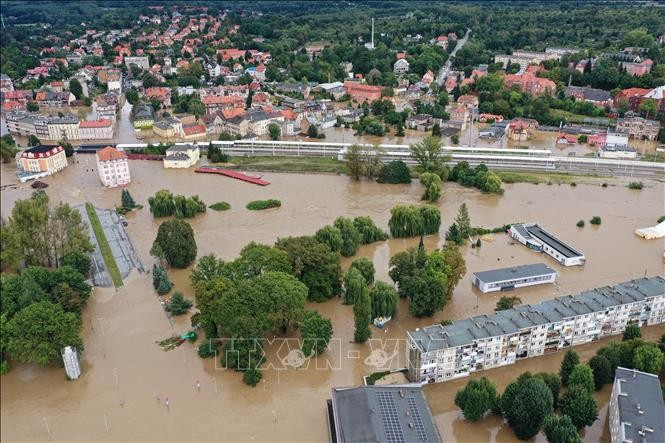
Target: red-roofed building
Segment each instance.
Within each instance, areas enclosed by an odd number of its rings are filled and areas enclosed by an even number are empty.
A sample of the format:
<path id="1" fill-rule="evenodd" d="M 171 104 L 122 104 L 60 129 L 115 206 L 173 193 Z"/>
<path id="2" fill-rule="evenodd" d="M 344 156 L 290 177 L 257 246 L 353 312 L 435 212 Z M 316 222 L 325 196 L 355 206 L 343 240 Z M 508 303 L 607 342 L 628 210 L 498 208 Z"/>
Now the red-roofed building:
<path id="1" fill-rule="evenodd" d="M 525 141 L 531 137 L 532 129 L 539 127 L 537 121 L 529 119 L 516 119 L 509 124 L 507 130 L 507 134 L 510 139 L 518 141 Z"/>
<path id="2" fill-rule="evenodd" d="M 444 87 L 448 93 L 452 92 L 457 85 L 457 80 L 455 76 L 449 76 L 446 80 L 444 84 Z"/>
<path id="3" fill-rule="evenodd" d="M 217 112 L 218 110 L 231 109 L 231 108 L 244 107 L 245 103 L 241 97 L 233 95 L 231 96 L 216 96 L 208 95 L 201 100 L 206 108 L 206 113 L 209 114 Z"/>
<path id="4" fill-rule="evenodd" d="M 559 133 L 556 138 L 556 144 L 573 145 L 577 143 L 577 137 L 573 135 Z"/>
<path id="5" fill-rule="evenodd" d="M 513 86 L 518 86 L 521 92 L 536 95 L 540 95 L 545 93 L 552 94 L 556 91 L 556 84 L 551 80 L 544 78 L 536 77 L 531 71 L 523 74 L 514 74 L 505 76 L 504 85 L 505 89 L 512 89 Z"/>
<path id="6" fill-rule="evenodd" d="M 104 186 L 112 188 L 129 184 L 131 180 L 127 156 L 124 151 L 119 150 L 110 146 L 108 146 L 96 152 L 97 167 L 100 179 Z"/>
<path id="7" fill-rule="evenodd" d="M 446 36 L 441 35 L 441 36 L 436 37 L 435 42 L 436 45 L 441 47 L 446 50 L 448 49 L 449 43 L 449 38 Z"/>
<path id="8" fill-rule="evenodd" d="M 624 101 L 628 102 L 629 106 L 632 111 L 638 111 L 639 106 L 644 98 L 651 90 L 644 88 L 629 88 L 623 90 L 616 94 L 613 103 L 616 108 L 620 108 Z"/>
<path id="9" fill-rule="evenodd" d="M 184 138 L 187 140 L 191 140 L 203 137 L 207 134 L 205 125 L 196 124 L 194 125 L 184 126 L 183 128 Z"/>
<path id="10" fill-rule="evenodd" d="M 406 53 L 404 52 L 399 52 L 396 55 L 396 59 L 398 60 L 407 58 L 406 57 Z"/>
<path id="11" fill-rule="evenodd" d="M 368 102 L 369 103 L 381 99 L 382 87 L 363 84 L 357 82 L 345 81 L 344 86 L 345 93 L 358 103 Z"/>
<path id="12" fill-rule="evenodd" d="M 171 107 L 171 90 L 166 87 L 151 87 L 146 89 L 145 94 L 148 99 L 156 98 L 164 107 Z"/>
<path id="13" fill-rule="evenodd" d="M 654 62 L 650 59 L 646 59 L 642 61 L 634 63 L 623 63 L 622 65 L 625 69 L 627 74 L 633 76 L 640 77 L 650 72 Z"/>
<path id="14" fill-rule="evenodd" d="M 491 122 L 489 121 L 498 122 L 502 122 L 504 119 L 503 115 L 498 114 L 482 113 L 478 116 L 478 121 L 482 123 Z"/>
<path id="15" fill-rule="evenodd" d="M 113 121 L 110 119 L 98 119 L 100 120 L 82 121 L 79 124 L 79 128 L 80 138 L 83 140 L 92 140 L 94 139 L 109 140 L 113 138 Z"/>

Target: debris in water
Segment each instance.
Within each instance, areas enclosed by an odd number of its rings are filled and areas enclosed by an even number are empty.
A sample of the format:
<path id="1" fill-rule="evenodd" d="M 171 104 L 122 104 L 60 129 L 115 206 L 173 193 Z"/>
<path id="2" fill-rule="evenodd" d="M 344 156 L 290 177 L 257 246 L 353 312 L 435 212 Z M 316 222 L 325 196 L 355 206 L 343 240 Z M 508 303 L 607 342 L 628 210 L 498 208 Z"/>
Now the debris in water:
<path id="1" fill-rule="evenodd" d="M 176 336 L 178 335 L 174 335 L 170 337 L 161 341 L 156 342 L 164 351 L 168 351 L 174 349 L 182 344 L 185 340 L 180 337 Z"/>

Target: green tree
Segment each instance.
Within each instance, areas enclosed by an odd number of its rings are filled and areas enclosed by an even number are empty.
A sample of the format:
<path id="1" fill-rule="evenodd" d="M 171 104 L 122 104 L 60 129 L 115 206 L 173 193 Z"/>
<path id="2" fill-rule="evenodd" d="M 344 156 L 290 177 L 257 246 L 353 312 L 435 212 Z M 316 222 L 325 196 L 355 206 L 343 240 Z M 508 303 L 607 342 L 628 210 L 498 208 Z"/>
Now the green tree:
<path id="1" fill-rule="evenodd" d="M 313 356 L 322 354 L 326 349 L 333 334 L 332 324 L 330 319 L 322 317 L 317 311 L 307 311 L 304 316 L 303 320 L 300 324 L 299 329 L 301 333 L 302 343 L 302 350 L 305 356 Z"/>
<path id="2" fill-rule="evenodd" d="M 605 384 L 613 381 L 614 377 L 613 370 L 612 366 L 610 362 L 605 356 L 601 355 L 596 355 L 589 360 L 588 364 L 591 369 L 593 373 L 594 382 L 596 390 L 600 390 Z"/>
<path id="3" fill-rule="evenodd" d="M 0 140 L 0 157 L 3 163 L 8 163 L 11 161 L 13 161 L 15 156 L 18 151 L 15 142 L 13 138 L 10 134 L 4 134 Z"/>
<path id="4" fill-rule="evenodd" d="M 370 295 L 372 307 L 372 318 L 385 317 L 394 317 L 397 311 L 398 294 L 394 286 L 382 281 L 377 281 L 371 289 L 370 291 Z"/>
<path id="5" fill-rule="evenodd" d="M 126 100 L 132 105 L 136 105 L 139 101 L 139 95 L 137 91 L 133 89 L 128 89 L 125 93 Z"/>
<path id="6" fill-rule="evenodd" d="M 441 140 L 439 137 L 427 136 L 421 142 L 410 145 L 411 154 L 418 164 L 421 170 L 425 172 L 431 172 L 437 174 L 444 168 L 445 161 L 448 159 L 443 155 L 441 147 Z"/>
<path id="7" fill-rule="evenodd" d="M 291 273 L 291 266 L 287 252 L 277 248 L 253 242 L 249 242 L 241 251 L 238 257 L 233 261 L 226 265 L 224 274 L 233 280 L 237 280 L 260 276 L 272 271 L 276 272 Z"/>
<path id="8" fill-rule="evenodd" d="M 567 386 L 570 387 L 573 385 L 580 385 L 590 393 L 588 394 L 593 394 L 595 387 L 593 372 L 589 366 L 585 364 L 577 364 L 569 374 L 567 382 Z"/>
<path id="9" fill-rule="evenodd" d="M 171 297 L 169 303 L 166 308 L 166 310 L 176 316 L 184 314 L 189 311 L 192 305 L 191 301 L 185 298 L 183 293 L 177 290 Z"/>
<path id="10" fill-rule="evenodd" d="M 89 274 L 92 262 L 90 255 L 78 250 L 74 250 L 64 255 L 60 258 L 59 263 L 62 266 L 70 266 L 75 269 L 81 274 L 85 276 Z"/>
<path id="11" fill-rule="evenodd" d="M 317 127 L 315 125 L 311 125 L 308 127 L 307 134 L 309 138 L 318 138 L 319 135 Z"/>
<path id="12" fill-rule="evenodd" d="M 192 227 L 187 222 L 177 219 L 173 219 L 162 223 L 159 227 L 157 236 L 153 244 L 153 249 L 156 245 L 163 251 L 166 262 L 171 266 L 177 268 L 186 268 L 195 260 L 197 252 L 197 247 Z"/>
<path id="13" fill-rule="evenodd" d="M 374 283 L 375 268 L 373 262 L 366 258 L 362 257 L 354 260 L 351 264 L 350 268 L 354 268 L 358 270 L 362 275 L 367 285 L 370 286 Z"/>
<path id="14" fill-rule="evenodd" d="M 278 330 L 282 333 L 286 333 L 289 326 L 297 324 L 303 319 L 305 312 L 305 303 L 307 296 L 307 287 L 294 276 L 283 272 L 268 272 L 255 278 L 253 282 L 254 288 L 263 295 L 263 302 L 267 304 L 268 308 L 266 308 L 267 314 L 268 326 L 270 330 Z"/>
<path id="15" fill-rule="evenodd" d="M 553 401 L 551 392 L 547 386 L 541 379 L 533 377 L 528 373 L 522 375 L 514 382 L 507 386 L 501 398 L 501 408 L 503 415 L 506 419 L 518 438 L 525 440 L 529 439 L 537 434 L 541 428 L 545 417 L 552 413 L 553 409 Z"/>
<path id="16" fill-rule="evenodd" d="M 560 400 L 560 412 L 570 417 L 573 424 L 578 430 L 586 426 L 592 425 L 598 417 L 597 405 L 592 395 L 584 386 L 577 384 L 571 384 Z"/>
<path id="17" fill-rule="evenodd" d="M 262 372 L 258 369 L 252 368 L 244 372 L 243 379 L 244 383 L 253 387 L 254 387 L 261 381 L 262 377 Z"/>
<path id="18" fill-rule="evenodd" d="M 455 223 L 459 230 L 460 236 L 464 239 L 468 238 L 472 232 L 470 217 L 466 203 L 462 203 L 459 208 L 457 215 L 455 218 Z"/>
<path id="19" fill-rule="evenodd" d="M 82 86 L 77 78 L 72 78 L 69 82 L 69 91 L 74 95 L 77 100 L 81 99 L 83 95 L 83 91 Z"/>
<path id="20" fill-rule="evenodd" d="M 548 443 L 583 443 L 574 424 L 568 415 L 558 415 L 550 414 L 545 418 L 543 425 L 543 431 L 547 439 Z"/>
<path id="21" fill-rule="evenodd" d="M 642 336 L 641 331 L 639 326 L 635 324 L 629 324 L 624 331 L 623 335 L 623 339 L 624 341 L 639 338 L 643 337 Z"/>
<path id="22" fill-rule="evenodd" d="M 354 332 L 354 341 L 361 344 L 371 337 L 371 331 L 370 326 L 372 321 L 371 314 L 371 302 L 367 286 L 361 276 L 359 279 L 355 278 L 360 282 L 360 289 L 355 297 L 353 310 L 354 314 L 355 331 Z"/>
<path id="23" fill-rule="evenodd" d="M 553 407 L 556 409 L 558 405 L 560 389 L 561 389 L 561 380 L 558 374 L 554 373 L 541 372 L 534 375 L 534 377 L 539 378 L 547 385 L 550 390 L 552 394 L 553 402 Z"/>
<path id="24" fill-rule="evenodd" d="M 62 146 L 65 152 L 66 157 L 70 157 L 74 155 L 74 150 L 72 144 L 64 140 L 61 140 L 57 143 L 61 146 Z"/>
<path id="25" fill-rule="evenodd" d="M 279 125 L 273 122 L 268 125 L 268 133 L 271 140 L 278 140 L 281 136 L 281 129 Z"/>
<path id="26" fill-rule="evenodd" d="M 346 273 L 344 277 L 344 304 L 354 304 L 362 289 L 363 283 L 367 286 L 367 284 L 360 270 L 352 266 Z"/>
<path id="27" fill-rule="evenodd" d="M 121 207 L 129 209 L 133 209 L 137 206 L 133 198 L 127 189 L 123 189 L 121 193 Z"/>
<path id="28" fill-rule="evenodd" d="M 522 301 L 519 297 L 515 296 L 502 296 L 496 305 L 495 311 L 499 311 L 503 310 L 512 309 L 513 307 L 522 303 Z"/>
<path id="29" fill-rule="evenodd" d="M 457 392 L 454 401 L 456 406 L 461 408 L 466 420 L 473 421 L 477 421 L 484 417 L 486 413 L 492 409 L 497 401 L 498 397 L 496 386 L 485 377 L 482 377 L 478 380 L 470 380 L 465 387 Z"/>
<path id="30" fill-rule="evenodd" d="M 153 277 L 153 286 L 159 295 L 164 295 L 168 293 L 172 289 L 173 285 L 168 277 L 167 271 L 160 265 L 155 264 L 152 271 Z"/>
<path id="31" fill-rule="evenodd" d="M 9 369 L 9 364 L 6 359 L 6 355 L 9 339 L 7 332 L 7 326 L 8 320 L 6 315 L 3 312 L 0 316 L 0 375 L 3 375 L 7 373 Z"/>
<path id="32" fill-rule="evenodd" d="M 456 245 L 463 245 L 465 240 L 462 236 L 459 228 L 456 223 L 452 223 L 447 232 L 446 233 L 445 237 L 447 241 L 452 242 Z"/>
<path id="33" fill-rule="evenodd" d="M 26 362 L 35 363 L 42 366 L 61 362 L 61 349 L 67 346 L 73 346 L 80 350 L 84 347 L 80 335 L 82 328 L 81 318 L 77 314 L 70 312 L 65 312 L 61 306 L 45 301 L 34 303 L 17 313 L 7 324 L 7 349 L 13 360 L 20 362 Z"/>
<path id="34" fill-rule="evenodd" d="M 575 351 L 569 350 L 565 354 L 563 359 L 561 363 L 559 374 L 563 385 L 567 387 L 569 377 L 575 366 L 580 363 L 579 357 Z"/>
<path id="35" fill-rule="evenodd" d="M 39 107 L 37 103 L 33 101 L 29 101 L 26 105 L 26 107 L 27 111 L 31 112 L 35 112 L 39 111 Z M 30 146 L 37 146 L 35 145 L 31 145 L 30 142 L 30 136 L 28 142 Z"/>
<path id="36" fill-rule="evenodd" d="M 657 108 L 655 100 L 651 99 L 646 99 L 641 101 L 638 109 L 641 115 L 646 118 L 655 118 L 657 112 Z"/>
<path id="37" fill-rule="evenodd" d="M 204 115 L 205 113 L 205 107 L 201 101 L 202 100 L 196 99 L 198 98 L 194 98 L 189 100 L 187 107 L 187 112 L 196 116 L 197 119 Z"/>
<path id="38" fill-rule="evenodd" d="M 441 194 L 441 178 L 437 174 L 425 172 L 420 175 L 420 183 L 427 188 L 421 199 L 426 200 L 434 204 L 440 198 Z"/>
<path id="39" fill-rule="evenodd" d="M 354 144 L 349 147 L 345 155 L 346 161 L 346 165 L 349 172 L 350 176 L 356 180 L 360 180 L 360 178 L 364 173 L 365 167 L 363 159 L 363 149 L 359 144 Z"/>
<path id="40" fill-rule="evenodd" d="M 411 174 L 409 168 L 403 161 L 396 160 L 388 163 L 382 166 L 378 174 L 377 182 L 382 183 L 396 184 L 401 183 L 411 183 Z"/>
<path id="41" fill-rule="evenodd" d="M 650 344 L 638 347 L 635 351 L 634 355 L 633 364 L 635 368 L 640 371 L 658 375 L 665 366 L 665 355 L 657 347 L 650 343 Z"/>
<path id="42" fill-rule="evenodd" d="M 334 225 L 339 231 L 342 238 L 342 242 L 341 255 L 347 257 L 355 255 L 362 238 L 355 226 L 352 219 L 345 217 L 339 217 L 334 221 Z"/>
<path id="43" fill-rule="evenodd" d="M 328 225 L 318 230 L 315 235 L 315 239 L 320 242 L 328 246 L 332 251 L 336 252 L 340 252 L 343 246 L 343 241 L 342 236 L 339 229 L 334 226 Z"/>
<path id="44" fill-rule="evenodd" d="M 278 240 L 276 247 L 283 250 L 288 254 L 292 273 L 308 287 L 308 300 L 320 302 L 339 294 L 341 287 L 341 261 L 339 253 L 331 251 L 329 247 L 313 238 L 314 237 L 291 237 Z"/>
<path id="45" fill-rule="evenodd" d="M 441 137 L 441 129 L 439 123 L 435 123 L 432 128 L 431 135 L 434 137 Z"/>

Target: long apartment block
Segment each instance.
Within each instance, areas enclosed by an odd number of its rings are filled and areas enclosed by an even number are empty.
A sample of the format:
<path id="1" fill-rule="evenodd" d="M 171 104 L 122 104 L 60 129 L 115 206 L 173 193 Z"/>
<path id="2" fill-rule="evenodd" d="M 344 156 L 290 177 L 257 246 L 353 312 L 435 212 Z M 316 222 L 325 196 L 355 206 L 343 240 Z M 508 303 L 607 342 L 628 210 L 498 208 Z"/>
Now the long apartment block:
<path id="1" fill-rule="evenodd" d="M 511 364 L 521 359 L 543 355 L 609 336 L 622 333 L 628 324 L 651 325 L 665 323 L 665 278 L 657 276 L 633 280 L 615 285 L 598 288 L 573 295 L 562 296 L 531 305 L 527 304 L 488 315 L 480 315 L 446 325 L 437 324 L 407 332 L 408 345 L 407 349 L 408 377 L 412 382 L 429 383 L 439 382 L 467 376 L 473 372 Z"/>

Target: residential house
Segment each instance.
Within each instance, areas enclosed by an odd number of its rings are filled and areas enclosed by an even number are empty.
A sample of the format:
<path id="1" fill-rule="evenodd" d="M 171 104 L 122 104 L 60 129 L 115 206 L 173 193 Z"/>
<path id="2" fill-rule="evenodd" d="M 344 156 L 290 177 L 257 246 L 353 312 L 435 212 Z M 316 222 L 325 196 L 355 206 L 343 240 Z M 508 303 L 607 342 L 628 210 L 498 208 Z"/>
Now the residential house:
<path id="1" fill-rule="evenodd" d="M 516 119 L 508 124 L 507 131 L 507 136 L 511 139 L 517 141 L 527 141 L 531 137 L 533 129 L 537 129 L 538 125 L 537 121 L 530 119 Z"/>
<path id="2" fill-rule="evenodd" d="M 102 185 L 106 187 L 112 188 L 129 184 L 131 180 L 127 155 L 122 151 L 110 146 L 108 146 L 96 152 L 97 168 Z"/>
<path id="3" fill-rule="evenodd" d="M 417 114 L 406 119 L 405 124 L 406 128 L 422 131 L 430 131 L 433 126 L 433 119 L 431 115 L 427 114 Z"/>
<path id="4" fill-rule="evenodd" d="M 378 86 L 373 86 L 351 81 L 344 81 L 344 87 L 346 94 L 353 100 L 359 103 L 369 102 L 370 103 L 381 99 L 382 87 Z"/>
<path id="5" fill-rule="evenodd" d="M 524 51 L 513 51 L 513 54 L 509 55 L 495 55 L 495 63 L 502 63 L 503 68 L 507 68 L 509 64 L 519 64 L 522 70 L 526 69 L 530 64 L 534 64 L 538 65 L 542 62 L 548 60 L 559 60 L 561 56 L 555 53 Z"/>
<path id="6" fill-rule="evenodd" d="M 425 86 L 429 87 L 429 85 L 433 82 L 435 77 L 434 73 L 430 70 L 428 70 L 423 76 L 421 80 L 421 81 Z"/>
<path id="7" fill-rule="evenodd" d="M 647 94 L 652 90 L 644 88 L 628 88 L 622 90 L 615 95 L 614 100 L 614 105 L 616 108 L 620 108 L 624 102 L 628 103 L 630 110 L 637 112 L 640 104 Z"/>
<path id="8" fill-rule="evenodd" d="M 149 60 L 149 56 L 136 56 L 132 57 L 128 56 L 124 56 L 124 63 L 128 68 L 132 64 L 134 64 L 143 70 L 148 70 L 150 67 Z"/>
<path id="9" fill-rule="evenodd" d="M 132 110 L 133 124 L 134 128 L 138 129 L 149 128 L 153 127 L 154 121 L 154 111 L 151 105 L 143 103 L 135 104 Z"/>
<path id="10" fill-rule="evenodd" d="M 224 96 L 208 95 L 202 99 L 202 103 L 203 103 L 206 109 L 206 114 L 213 114 L 220 110 L 229 109 L 240 107 L 244 107 L 245 101 L 241 97 L 233 95 L 229 96 Z"/>
<path id="11" fill-rule="evenodd" d="M 446 36 L 440 35 L 431 41 L 431 44 L 432 43 L 443 48 L 444 50 L 448 50 L 449 44 L 449 40 L 448 36 Z"/>
<path id="12" fill-rule="evenodd" d="M 466 94 L 458 97 L 457 101 L 458 105 L 463 106 L 468 109 L 473 109 L 478 107 L 479 105 L 479 98 L 476 96 L 468 94 Z"/>
<path id="13" fill-rule="evenodd" d="M 471 121 L 471 114 L 466 106 L 460 105 L 450 111 L 449 116 L 450 114 L 450 121 L 455 122 L 462 122 L 461 126 L 457 129 L 465 130 L 467 123 Z"/>
<path id="14" fill-rule="evenodd" d="M 37 146 L 23 151 L 17 156 L 17 165 L 21 171 L 33 173 L 46 173 L 50 175 L 65 168 L 68 164 L 63 146 Z"/>
<path id="15" fill-rule="evenodd" d="M 145 95 L 149 101 L 153 98 L 157 99 L 162 105 L 165 109 L 171 106 L 171 92 L 170 88 L 166 87 L 150 87 L 145 90 Z"/>
<path id="16" fill-rule="evenodd" d="M 620 134 L 628 135 L 629 138 L 633 138 L 641 140 L 655 140 L 658 136 L 660 128 L 660 123 L 655 120 L 648 120 L 638 116 L 634 116 L 630 117 L 617 119 L 616 132 Z"/>
<path id="17" fill-rule="evenodd" d="M 68 106 L 75 100 L 75 96 L 68 91 L 59 92 L 47 91 L 39 91 L 35 97 L 35 101 L 41 109 L 44 108 L 50 108 L 55 107 L 59 108 Z"/>
<path id="18" fill-rule="evenodd" d="M 551 80 L 545 78 L 537 77 L 533 72 L 529 72 L 522 74 L 516 74 L 506 75 L 504 81 L 504 88 L 510 90 L 513 86 L 517 86 L 521 92 L 537 96 L 545 93 L 552 95 L 556 90 L 556 84 Z"/>
<path id="19" fill-rule="evenodd" d="M 152 129 L 154 134 L 160 137 L 169 139 L 170 138 L 182 137 L 184 133 L 182 124 L 180 120 L 176 118 L 166 118 L 166 119 L 153 123 Z"/>
<path id="20" fill-rule="evenodd" d="M 101 119 L 109 119 L 115 122 L 118 109 L 119 109 L 119 99 L 117 94 L 113 93 L 106 93 L 106 94 L 95 96 L 95 109 L 97 116 Z"/>
<path id="21" fill-rule="evenodd" d="M 482 113 L 478 116 L 478 121 L 482 123 L 495 122 L 499 123 L 503 122 L 504 118 L 503 115 L 498 114 Z"/>
<path id="22" fill-rule="evenodd" d="M 285 120 L 283 116 L 280 112 L 270 111 L 266 111 L 262 109 L 252 109 L 247 113 L 247 117 L 249 120 L 249 130 L 257 136 L 268 135 L 268 125 L 273 122 L 277 123 Z"/>
<path id="23" fill-rule="evenodd" d="M 83 140 L 96 140 L 94 139 L 108 140 L 112 139 L 114 130 L 112 119 L 98 119 L 100 120 L 84 121 L 79 122 L 79 128 L 80 138 Z"/>
<path id="24" fill-rule="evenodd" d="M 200 150 L 197 144 L 189 144 L 185 145 L 176 145 L 171 147 L 166 150 L 166 155 L 163 160 L 164 168 L 188 168 L 196 164 L 200 157 Z"/>
<path id="25" fill-rule="evenodd" d="M 395 76 L 396 75 L 401 75 L 405 74 L 409 72 L 409 62 L 404 58 L 400 59 L 398 59 L 394 64 L 394 68 L 393 68 Z"/>
<path id="26" fill-rule="evenodd" d="M 194 140 L 204 138 L 207 134 L 207 130 L 205 125 L 201 124 L 192 124 L 194 125 L 183 126 L 183 138 L 186 140 Z"/>
<path id="27" fill-rule="evenodd" d="M 612 102 L 612 98 L 609 92 L 604 90 L 587 87 L 568 86 L 564 91 L 564 95 L 567 97 L 573 97 L 578 100 L 588 102 L 600 107 L 611 106 Z"/>

